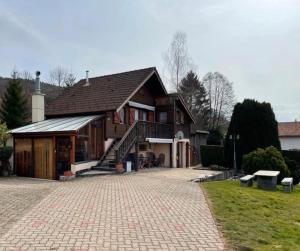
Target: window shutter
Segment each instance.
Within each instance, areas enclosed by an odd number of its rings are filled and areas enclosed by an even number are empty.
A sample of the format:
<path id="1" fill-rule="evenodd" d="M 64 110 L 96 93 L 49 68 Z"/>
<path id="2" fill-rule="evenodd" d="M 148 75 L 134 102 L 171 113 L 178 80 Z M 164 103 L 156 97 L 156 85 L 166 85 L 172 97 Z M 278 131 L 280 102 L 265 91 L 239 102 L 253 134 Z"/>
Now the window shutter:
<path id="1" fill-rule="evenodd" d="M 133 108 L 129 108 L 129 118 L 130 124 L 133 124 L 135 120 L 135 109 Z"/>
<path id="2" fill-rule="evenodd" d="M 115 112 L 114 113 L 114 117 L 113 122 L 116 123 L 120 123 L 120 118 L 119 113 Z"/>
<path id="3" fill-rule="evenodd" d="M 150 122 L 154 122 L 154 112 L 153 111 L 149 111 L 148 114 L 148 121 Z"/>

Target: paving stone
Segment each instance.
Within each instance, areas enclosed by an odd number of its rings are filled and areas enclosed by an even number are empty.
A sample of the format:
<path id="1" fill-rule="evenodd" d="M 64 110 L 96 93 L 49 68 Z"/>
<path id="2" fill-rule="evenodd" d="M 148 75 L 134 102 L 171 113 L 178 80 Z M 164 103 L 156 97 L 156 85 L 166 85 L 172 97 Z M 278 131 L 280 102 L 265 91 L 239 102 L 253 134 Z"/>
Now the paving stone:
<path id="1" fill-rule="evenodd" d="M 99 176 L 76 179 L 71 182 L 36 182 L 18 178 L 8 181 L 0 180 L 0 199 L 4 198 L 7 202 L 11 196 L 13 202 L 9 203 L 9 206 L 0 205 L 0 219 L 5 219 L 5 215 L 13 220 L 12 224 L 0 220 L 2 235 L 0 235 L 0 250 L 111 250 L 224 250 L 223 236 L 219 233 L 204 196 L 198 184 L 188 181 L 201 174 L 201 170 L 183 169 L 156 169 L 142 171 L 125 175 Z M 17 208 L 11 213 L 6 210 L 15 207 Z"/>

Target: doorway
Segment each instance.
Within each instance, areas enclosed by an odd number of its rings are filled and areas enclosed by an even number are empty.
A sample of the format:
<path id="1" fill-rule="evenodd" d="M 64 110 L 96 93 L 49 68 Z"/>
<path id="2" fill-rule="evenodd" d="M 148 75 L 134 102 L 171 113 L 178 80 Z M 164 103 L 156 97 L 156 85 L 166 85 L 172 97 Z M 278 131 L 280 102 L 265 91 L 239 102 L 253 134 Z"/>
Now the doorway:
<path id="1" fill-rule="evenodd" d="M 57 137 L 56 140 L 56 179 L 60 178 L 58 177 L 62 175 L 63 175 L 65 171 L 67 171 L 71 170 L 70 156 L 70 152 L 72 147 L 72 143 L 70 137 Z"/>

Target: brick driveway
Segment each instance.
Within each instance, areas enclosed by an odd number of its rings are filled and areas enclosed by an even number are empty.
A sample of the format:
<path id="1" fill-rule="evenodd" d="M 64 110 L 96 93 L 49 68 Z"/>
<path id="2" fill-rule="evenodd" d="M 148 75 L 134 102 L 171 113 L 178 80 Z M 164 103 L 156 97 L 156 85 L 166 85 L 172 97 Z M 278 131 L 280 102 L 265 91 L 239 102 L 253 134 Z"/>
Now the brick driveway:
<path id="1" fill-rule="evenodd" d="M 223 240 L 217 229 L 212 216 L 199 185 L 188 181 L 192 177 L 197 177 L 202 172 L 190 169 L 164 169 L 153 171 L 143 171 L 136 174 L 81 178 L 66 183 L 54 182 L 46 185 L 51 192 L 44 197 L 39 203 L 34 206 L 0 238 L 0 250 L 125 250 L 224 250 Z"/>

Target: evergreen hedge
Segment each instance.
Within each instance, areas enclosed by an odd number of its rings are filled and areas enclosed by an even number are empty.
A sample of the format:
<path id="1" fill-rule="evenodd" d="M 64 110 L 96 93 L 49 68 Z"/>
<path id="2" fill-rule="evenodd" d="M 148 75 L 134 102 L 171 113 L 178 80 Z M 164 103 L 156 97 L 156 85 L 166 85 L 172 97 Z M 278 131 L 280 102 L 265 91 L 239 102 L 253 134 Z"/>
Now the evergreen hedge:
<path id="1" fill-rule="evenodd" d="M 216 165 L 223 166 L 225 165 L 224 152 L 224 148 L 223 146 L 215 145 L 201 145 L 200 148 L 200 152 L 202 164 L 203 166 L 208 167 L 211 165 Z"/>
<path id="2" fill-rule="evenodd" d="M 282 153 L 283 157 L 284 156 L 286 164 L 287 164 L 292 176 L 294 180 L 294 184 L 298 184 L 300 181 L 300 151 L 292 150 L 283 150 Z"/>
<path id="3" fill-rule="evenodd" d="M 234 108 L 224 145 L 225 149 L 226 163 L 228 167 L 233 167 L 233 141 L 230 137 L 230 135 L 239 135 L 239 139 L 236 140 L 236 147 L 237 167 L 241 168 L 243 155 L 247 154 L 259 148 L 265 149 L 266 147 L 273 146 L 280 150 L 280 142 L 278 136 L 278 125 L 274 113 L 270 104 L 265 102 L 261 103 L 254 100 L 246 99 L 241 103 L 237 103 Z"/>

